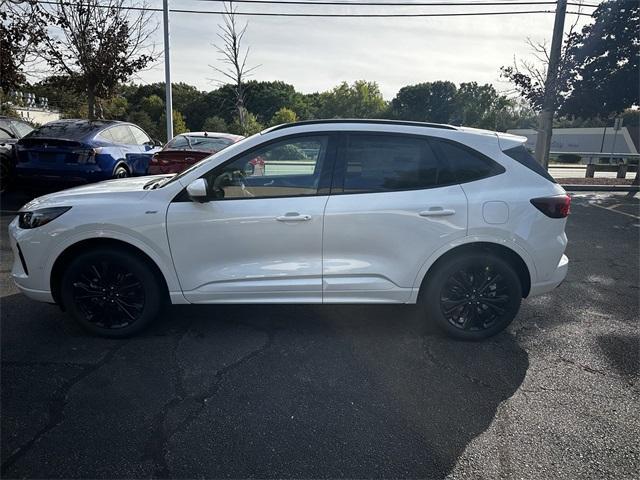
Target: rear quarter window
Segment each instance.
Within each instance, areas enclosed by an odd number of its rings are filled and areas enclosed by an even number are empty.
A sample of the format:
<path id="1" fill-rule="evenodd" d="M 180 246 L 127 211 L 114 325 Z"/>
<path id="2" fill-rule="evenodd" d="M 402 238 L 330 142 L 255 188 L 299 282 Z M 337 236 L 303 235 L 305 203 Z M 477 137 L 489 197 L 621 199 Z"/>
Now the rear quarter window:
<path id="1" fill-rule="evenodd" d="M 552 182 L 557 183 L 555 180 L 541 164 L 537 162 L 533 156 L 526 149 L 523 144 L 519 146 L 506 150 L 505 149 L 504 153 L 519 163 Z"/>
<path id="2" fill-rule="evenodd" d="M 459 143 L 447 140 L 431 138 L 430 142 L 440 158 L 442 163 L 439 178 L 439 183 L 444 184 L 465 183 L 504 173 L 505 169 L 500 165 L 484 155 L 474 150 Z"/>

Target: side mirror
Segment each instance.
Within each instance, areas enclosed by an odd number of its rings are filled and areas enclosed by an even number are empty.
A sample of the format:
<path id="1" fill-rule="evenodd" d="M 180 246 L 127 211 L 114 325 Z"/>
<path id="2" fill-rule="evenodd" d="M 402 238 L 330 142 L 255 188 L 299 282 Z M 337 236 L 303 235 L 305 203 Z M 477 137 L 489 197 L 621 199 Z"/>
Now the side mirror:
<path id="1" fill-rule="evenodd" d="M 206 202 L 208 198 L 207 184 L 206 179 L 200 178 L 193 181 L 187 186 L 186 190 L 191 200 L 201 203 Z"/>
<path id="2" fill-rule="evenodd" d="M 159 140 L 153 139 L 152 140 L 152 146 L 157 147 L 161 147 L 164 145 Z"/>

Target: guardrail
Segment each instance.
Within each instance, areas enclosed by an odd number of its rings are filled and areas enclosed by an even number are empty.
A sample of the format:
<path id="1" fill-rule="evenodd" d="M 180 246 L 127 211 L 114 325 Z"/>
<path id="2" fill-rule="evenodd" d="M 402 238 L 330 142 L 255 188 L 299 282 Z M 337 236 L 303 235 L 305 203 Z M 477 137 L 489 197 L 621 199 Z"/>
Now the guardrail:
<path id="1" fill-rule="evenodd" d="M 550 152 L 549 159 L 557 158 L 561 155 L 579 157 L 580 161 L 587 158 L 585 173 L 585 178 L 593 178 L 596 171 L 617 171 L 616 178 L 625 179 L 628 171 L 638 171 L 638 165 L 640 161 L 640 154 L 630 153 L 616 153 L 594 152 Z M 584 165 L 583 163 L 574 163 L 566 162 L 566 167 Z"/>

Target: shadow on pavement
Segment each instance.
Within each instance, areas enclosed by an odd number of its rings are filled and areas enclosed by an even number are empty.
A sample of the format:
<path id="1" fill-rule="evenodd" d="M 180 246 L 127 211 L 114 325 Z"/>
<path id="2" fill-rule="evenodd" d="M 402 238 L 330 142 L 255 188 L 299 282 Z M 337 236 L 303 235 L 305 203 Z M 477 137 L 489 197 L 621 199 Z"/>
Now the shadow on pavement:
<path id="1" fill-rule="evenodd" d="M 517 390 L 524 378 L 529 364 L 527 354 L 507 332 L 483 343 L 466 343 L 446 339 L 425 325 L 416 306 L 241 306 L 173 307 L 141 336 L 121 342 L 86 336 L 55 307 L 38 305 L 17 294 L 2 298 L 3 477 L 326 477 L 442 477 L 449 473 L 470 441 L 489 427 L 500 404 Z"/>

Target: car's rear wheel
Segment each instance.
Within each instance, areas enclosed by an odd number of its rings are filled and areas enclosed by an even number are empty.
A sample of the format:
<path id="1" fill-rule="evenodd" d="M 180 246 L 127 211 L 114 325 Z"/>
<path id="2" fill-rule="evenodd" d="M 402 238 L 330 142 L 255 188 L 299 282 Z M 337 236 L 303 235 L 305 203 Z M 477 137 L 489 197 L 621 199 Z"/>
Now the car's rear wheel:
<path id="1" fill-rule="evenodd" d="M 129 175 L 127 168 L 121 165 L 114 170 L 113 178 L 117 179 L 122 178 L 127 178 Z"/>
<path id="2" fill-rule="evenodd" d="M 84 328 L 96 334 L 109 337 L 125 337 L 137 332 L 143 328 L 158 315 L 162 301 L 162 289 L 156 274 L 148 264 L 129 252 L 105 247 L 84 252 L 71 261 L 62 276 L 60 295 L 63 305 Z"/>
<path id="3" fill-rule="evenodd" d="M 421 301 L 425 307 L 428 318 L 433 321 L 449 335 L 466 340 L 478 340 L 492 336 L 506 328 L 514 319 L 519 309 L 522 297 L 522 289 L 519 277 L 514 269 L 508 262 L 492 253 L 480 251 L 476 252 L 466 252 L 439 263 L 430 274 L 421 296 Z"/>

